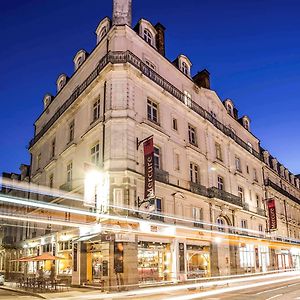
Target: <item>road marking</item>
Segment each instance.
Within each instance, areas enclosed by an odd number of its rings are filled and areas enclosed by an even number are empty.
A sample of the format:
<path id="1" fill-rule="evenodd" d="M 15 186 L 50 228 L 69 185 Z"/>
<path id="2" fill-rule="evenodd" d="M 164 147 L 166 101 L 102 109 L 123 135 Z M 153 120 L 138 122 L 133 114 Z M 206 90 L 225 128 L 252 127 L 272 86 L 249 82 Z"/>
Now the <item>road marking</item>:
<path id="1" fill-rule="evenodd" d="M 272 289 L 267 290 L 260 292 L 259 292 L 254 295 L 259 295 L 265 293 L 277 290 L 284 288 L 286 288 L 292 286 L 299 285 L 300 283 L 296 283 L 292 284 L 289 284 L 285 286 Z"/>
<path id="2" fill-rule="evenodd" d="M 283 295 L 284 294 L 280 294 L 273 296 L 266 299 L 266 300 L 270 300 L 278 297 Z"/>

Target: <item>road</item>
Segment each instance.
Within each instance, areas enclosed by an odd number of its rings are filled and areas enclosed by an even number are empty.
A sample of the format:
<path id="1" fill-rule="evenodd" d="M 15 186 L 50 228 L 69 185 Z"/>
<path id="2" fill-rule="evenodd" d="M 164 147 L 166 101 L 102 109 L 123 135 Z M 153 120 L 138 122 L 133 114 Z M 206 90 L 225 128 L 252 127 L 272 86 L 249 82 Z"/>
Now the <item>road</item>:
<path id="1" fill-rule="evenodd" d="M 8 300 L 25 299 L 23 300 L 30 299 L 39 299 L 32 296 L 22 294 L 11 291 L 5 290 L 0 288 L 0 300 Z"/>

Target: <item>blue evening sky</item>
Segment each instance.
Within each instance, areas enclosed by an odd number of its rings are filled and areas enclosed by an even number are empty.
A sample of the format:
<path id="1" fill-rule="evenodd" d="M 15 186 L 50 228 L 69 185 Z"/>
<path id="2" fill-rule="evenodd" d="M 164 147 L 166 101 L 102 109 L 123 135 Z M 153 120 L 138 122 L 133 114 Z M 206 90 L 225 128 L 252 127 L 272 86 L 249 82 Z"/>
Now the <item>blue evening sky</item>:
<path id="1" fill-rule="evenodd" d="M 173 59 L 180 53 L 186 54 L 193 62 L 193 72 L 206 68 L 210 71 L 212 87 L 222 99 L 231 98 L 239 109 L 240 114 L 248 114 L 252 120 L 252 132 L 262 140 L 262 146 L 266 148 L 295 174 L 300 173 L 299 149 L 300 145 L 300 134 L 298 129 L 300 93 L 300 1 L 296 0 L 183 0 L 133 0 L 133 13 L 134 25 L 141 16 L 155 23 L 159 21 L 166 26 L 167 53 L 168 59 Z M 33 134 L 33 123 L 42 110 L 42 98 L 47 91 L 55 94 L 55 82 L 59 74 L 64 72 L 71 76 L 73 69 L 72 58 L 81 47 L 89 51 L 96 45 L 94 31 L 101 19 L 111 13 L 112 0 L 14 0 L 6 1 L 2 0 L 0 14 L 0 57 L 1 61 L 0 84 L 0 171 L 18 172 L 19 163 L 29 163 L 29 155 L 26 147 Z"/>

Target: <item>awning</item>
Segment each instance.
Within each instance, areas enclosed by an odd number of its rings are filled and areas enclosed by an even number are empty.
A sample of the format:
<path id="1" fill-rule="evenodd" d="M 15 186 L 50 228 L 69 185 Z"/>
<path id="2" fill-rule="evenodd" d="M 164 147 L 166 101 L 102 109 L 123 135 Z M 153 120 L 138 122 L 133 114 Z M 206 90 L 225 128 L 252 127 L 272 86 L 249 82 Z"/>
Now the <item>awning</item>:
<path id="1" fill-rule="evenodd" d="M 77 239 L 73 240 L 73 242 L 77 242 L 88 241 L 93 241 L 96 237 L 100 237 L 99 238 L 101 241 L 101 236 L 98 234 L 95 234 L 91 235 L 83 236 Z"/>
<path id="2" fill-rule="evenodd" d="M 53 254 L 48 253 L 44 253 L 41 255 L 37 256 L 32 259 L 34 261 L 47 261 L 45 260 L 49 261 L 56 260 L 62 260 L 66 258 L 55 256 L 51 255 Z"/>

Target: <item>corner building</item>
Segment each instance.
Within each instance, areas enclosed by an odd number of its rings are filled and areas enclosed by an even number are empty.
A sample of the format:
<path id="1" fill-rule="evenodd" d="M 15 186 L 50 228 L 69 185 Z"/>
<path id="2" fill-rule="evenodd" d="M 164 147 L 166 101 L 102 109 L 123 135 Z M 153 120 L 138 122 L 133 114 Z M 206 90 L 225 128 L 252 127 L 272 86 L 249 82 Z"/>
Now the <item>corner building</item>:
<path id="1" fill-rule="evenodd" d="M 97 44 L 91 54 L 81 49 L 74 57 L 75 72 L 70 78 L 63 73 L 58 77 L 56 97 L 48 94 L 44 97 L 44 110 L 35 123 L 35 135 L 29 146 L 32 157 L 31 176 L 32 183 L 73 193 L 85 194 L 86 165 L 93 166 L 108 176 L 108 194 L 97 198 L 90 208 L 107 213 L 135 218 L 137 213 L 120 207 L 140 210 L 139 217 L 143 216 L 143 208 L 138 206 L 139 200 L 144 199 L 144 154 L 139 142 L 153 135 L 156 188 L 155 213 L 148 219 L 137 218 L 128 225 L 138 233 L 118 233 L 124 224 L 103 219 L 97 222 L 115 227 L 116 234 L 84 232 L 57 234 L 57 239 L 61 236 L 72 243 L 72 262 L 66 267 L 74 285 L 102 283 L 106 286 L 131 285 L 150 282 L 183 280 L 202 277 L 267 271 L 275 268 L 269 240 L 277 241 L 277 232 L 270 238 L 266 233 L 267 220 L 265 202 L 267 195 L 262 169 L 272 172 L 264 160 L 259 140 L 251 132 L 251 122 L 248 116 L 240 116 L 232 100 L 222 101 L 210 87 L 210 73 L 205 69 L 192 76 L 192 62 L 184 55 L 180 55 L 172 62 L 165 57 L 165 27 L 159 23 L 155 25 L 142 18 L 134 28 L 131 23 L 131 0 L 114 0 L 113 22 L 108 17 L 102 20 L 96 30 Z M 124 255 L 121 276 L 116 271 L 116 256 L 119 250 Z M 233 241 L 228 238 L 221 239 L 216 232 L 222 235 L 237 234 Z M 294 224 L 291 228 L 297 236 L 294 242 L 299 238 L 299 228 Z M 289 264 L 285 268 L 291 267 L 293 262 L 288 249 Z M 69 214 L 64 217 L 71 222 L 75 216 Z M 292 204 L 299 210 L 299 204 L 290 199 Z M 83 202 L 75 205 L 84 207 L 88 204 Z M 289 238 L 283 226 L 282 235 Z M 66 204 L 71 204 L 69 200 L 61 200 Z M 293 188 L 299 192 L 299 184 Z"/>

